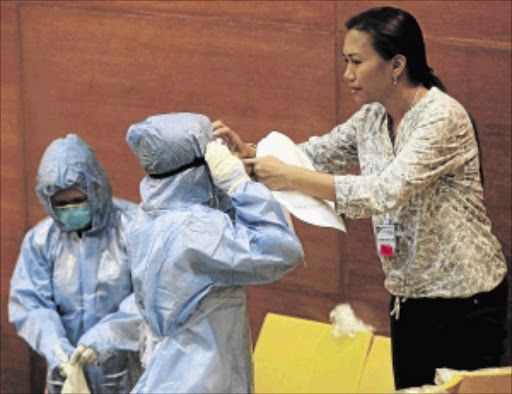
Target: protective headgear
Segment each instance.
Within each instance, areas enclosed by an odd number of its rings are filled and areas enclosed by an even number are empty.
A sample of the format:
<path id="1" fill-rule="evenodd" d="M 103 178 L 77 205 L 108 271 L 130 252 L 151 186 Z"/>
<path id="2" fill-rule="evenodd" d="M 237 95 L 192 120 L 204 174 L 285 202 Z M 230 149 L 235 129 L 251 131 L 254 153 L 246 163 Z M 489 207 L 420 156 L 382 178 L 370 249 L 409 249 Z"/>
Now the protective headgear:
<path id="1" fill-rule="evenodd" d="M 145 210 L 161 209 L 171 198 L 175 207 L 182 202 L 189 204 L 195 203 L 215 206 L 224 211 L 231 202 L 227 196 L 215 187 L 211 179 L 208 168 L 204 163 L 204 155 L 207 143 L 212 139 L 212 126 L 210 121 L 206 116 L 192 113 L 172 113 L 163 115 L 151 116 L 142 122 L 134 124 L 129 127 L 126 138 L 128 145 L 139 161 L 144 170 L 150 175 L 141 182 L 141 208 Z"/>
<path id="2" fill-rule="evenodd" d="M 139 160 L 142 167 L 148 174 L 157 176 L 196 164 L 202 164 L 207 143 L 212 139 L 212 128 L 210 120 L 204 115 L 188 113 L 172 113 L 164 115 L 153 116 L 140 123 L 134 124 L 129 128 L 126 139 L 130 148 Z"/>
<path id="3" fill-rule="evenodd" d="M 91 208 L 90 204 L 86 202 L 87 203 L 68 205 L 60 207 L 56 207 L 55 210 L 59 218 L 66 227 L 67 228 L 74 231 L 81 230 L 88 226 L 91 222 Z"/>
<path id="4" fill-rule="evenodd" d="M 60 190 L 71 188 L 76 188 L 87 196 L 91 211 L 91 229 L 87 230 L 89 234 L 97 233 L 103 230 L 108 226 L 112 210 L 112 189 L 108 177 L 93 151 L 81 138 L 74 134 L 70 134 L 65 137 L 54 140 L 46 149 L 41 160 L 36 180 L 36 192 L 42 205 L 48 213 L 64 231 L 73 231 L 63 223 L 52 205 L 51 197 Z"/>

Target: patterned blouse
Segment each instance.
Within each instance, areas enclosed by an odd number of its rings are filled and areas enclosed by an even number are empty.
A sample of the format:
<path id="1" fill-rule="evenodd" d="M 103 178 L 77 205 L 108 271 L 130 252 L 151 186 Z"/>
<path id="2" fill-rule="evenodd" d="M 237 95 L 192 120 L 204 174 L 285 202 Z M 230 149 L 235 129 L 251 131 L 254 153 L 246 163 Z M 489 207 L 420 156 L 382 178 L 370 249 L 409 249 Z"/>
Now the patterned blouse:
<path id="1" fill-rule="evenodd" d="M 385 225 L 393 229 L 395 244 L 393 255 L 389 257 L 378 248 L 378 253 L 386 276 L 385 286 L 392 295 L 407 298 L 430 297 L 467 297 L 479 292 L 491 291 L 503 280 L 507 269 L 500 243 L 491 231 L 491 224 L 483 204 L 483 192 L 479 170 L 478 146 L 469 116 L 462 106 L 453 98 L 434 87 L 403 117 L 397 131 L 394 146 L 389 135 L 387 111 L 380 103 L 366 104 L 348 120 L 324 136 L 311 138 L 299 146 L 310 157 L 318 171 L 335 175 L 336 207 L 338 213 L 351 218 L 363 218 L 371 216 L 375 233 Z M 357 165 L 361 168 L 361 175 L 342 175 Z"/>

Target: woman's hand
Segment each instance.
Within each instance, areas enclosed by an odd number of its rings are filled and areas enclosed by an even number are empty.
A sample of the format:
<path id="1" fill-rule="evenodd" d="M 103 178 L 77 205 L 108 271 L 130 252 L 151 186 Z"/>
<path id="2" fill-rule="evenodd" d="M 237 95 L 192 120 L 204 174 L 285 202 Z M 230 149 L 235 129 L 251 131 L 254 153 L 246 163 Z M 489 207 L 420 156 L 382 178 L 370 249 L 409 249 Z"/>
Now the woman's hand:
<path id="1" fill-rule="evenodd" d="M 231 152 L 236 156 L 240 158 L 251 158 L 256 156 L 256 149 L 245 143 L 243 141 L 231 128 L 226 125 L 220 120 L 216 120 L 216 121 L 212 123 L 214 137 L 222 139 L 228 146 Z"/>
<path id="2" fill-rule="evenodd" d="M 263 184 L 272 190 L 283 190 L 290 189 L 290 177 L 293 167 L 285 163 L 279 159 L 273 156 L 266 156 L 252 159 L 244 159 L 243 162 L 250 169 L 249 173 L 253 176 L 255 175 L 255 179 Z"/>
<path id="3" fill-rule="evenodd" d="M 254 177 L 256 174 L 256 179 L 272 190 L 295 190 L 310 196 L 325 199 L 332 201 L 336 201 L 334 175 L 317 172 L 287 164 L 273 156 L 267 156 L 251 159 L 243 159 L 246 168 L 249 167 L 249 174 Z"/>

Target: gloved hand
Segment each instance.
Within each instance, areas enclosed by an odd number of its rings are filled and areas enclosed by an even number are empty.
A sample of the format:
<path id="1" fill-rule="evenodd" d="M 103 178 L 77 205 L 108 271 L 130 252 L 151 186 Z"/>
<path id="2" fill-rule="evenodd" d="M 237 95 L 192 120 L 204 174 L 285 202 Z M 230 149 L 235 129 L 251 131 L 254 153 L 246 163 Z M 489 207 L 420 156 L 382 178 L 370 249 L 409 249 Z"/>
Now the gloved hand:
<path id="1" fill-rule="evenodd" d="M 72 365 L 77 364 L 77 363 L 81 365 L 88 364 L 98 365 L 99 360 L 98 355 L 92 348 L 88 348 L 83 345 L 79 345 L 76 349 L 71 358 L 69 362 Z"/>
<path id="2" fill-rule="evenodd" d="M 209 142 L 206 148 L 205 159 L 210 169 L 214 183 L 222 190 L 228 194 L 231 195 L 237 186 L 245 182 L 250 181 L 250 179 L 241 160 L 233 155 L 225 145 L 219 140 Z"/>
<path id="3" fill-rule="evenodd" d="M 78 393 L 85 394 L 91 394 L 87 384 L 82 366 L 85 363 L 92 363 L 90 361 L 94 362 L 94 358 L 91 352 L 95 355 L 97 354 L 93 350 L 82 345 L 75 349 L 75 351 L 72 356 L 73 363 L 69 360 L 67 356 L 59 345 L 57 345 L 54 350 L 59 359 L 63 362 L 57 366 L 58 373 L 65 378 L 61 391 L 62 394 L 74 394 Z M 84 362 L 80 361 L 84 358 Z M 91 350 L 88 353 L 87 350 Z"/>
<path id="4" fill-rule="evenodd" d="M 70 362 L 66 362 L 62 363 L 57 366 L 57 370 L 60 376 L 61 376 L 64 378 L 65 378 L 69 375 L 71 371 L 70 372 L 71 365 L 68 363 Z"/>
<path id="5" fill-rule="evenodd" d="M 71 367 L 69 363 L 69 359 L 68 357 L 59 345 L 57 345 L 54 350 L 55 353 L 62 363 L 57 366 L 57 370 L 60 375 L 65 378 L 69 375 L 71 371 Z"/>

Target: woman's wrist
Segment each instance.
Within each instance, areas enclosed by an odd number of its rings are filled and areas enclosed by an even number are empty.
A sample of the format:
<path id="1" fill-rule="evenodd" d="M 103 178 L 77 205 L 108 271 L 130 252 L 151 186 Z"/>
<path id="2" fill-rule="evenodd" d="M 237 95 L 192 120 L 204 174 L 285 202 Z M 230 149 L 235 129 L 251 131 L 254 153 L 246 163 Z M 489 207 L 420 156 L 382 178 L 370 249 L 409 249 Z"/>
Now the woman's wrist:
<path id="1" fill-rule="evenodd" d="M 303 182 L 302 178 L 304 174 L 301 168 L 293 165 L 285 164 L 284 169 L 285 174 L 284 178 L 286 182 L 286 190 L 296 190 L 301 191 Z"/>
<path id="2" fill-rule="evenodd" d="M 335 201 L 336 195 L 335 197 L 334 175 L 321 173 L 298 167 L 290 165 L 287 165 L 285 171 L 286 171 L 285 176 L 287 189 L 299 191 L 311 196 L 330 200 L 331 201 Z"/>

